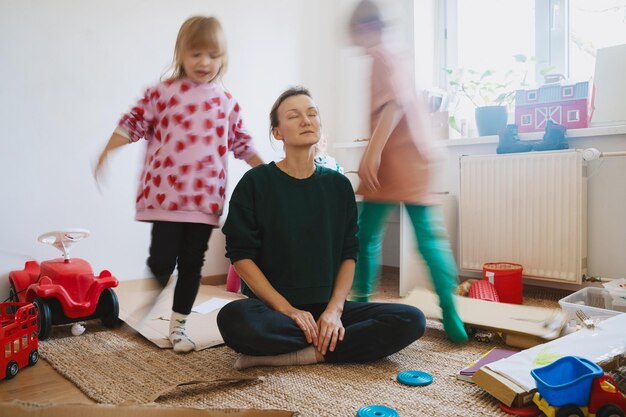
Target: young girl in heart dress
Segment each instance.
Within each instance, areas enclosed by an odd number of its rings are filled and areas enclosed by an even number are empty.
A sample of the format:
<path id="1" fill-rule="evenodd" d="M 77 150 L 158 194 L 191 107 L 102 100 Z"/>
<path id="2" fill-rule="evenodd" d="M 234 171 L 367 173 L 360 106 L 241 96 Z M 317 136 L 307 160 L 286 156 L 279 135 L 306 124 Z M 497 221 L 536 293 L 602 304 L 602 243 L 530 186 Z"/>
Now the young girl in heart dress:
<path id="1" fill-rule="evenodd" d="M 187 335 L 185 325 L 199 288 L 204 257 L 212 230 L 217 225 L 224 206 L 227 176 L 228 150 L 251 166 L 262 163 L 243 122 L 240 106 L 233 96 L 217 83 L 226 70 L 228 58 L 225 36 L 218 20 L 213 17 L 195 16 L 185 21 L 179 31 L 175 46 L 172 76 L 147 89 L 142 99 L 123 116 L 100 156 L 95 171 L 96 179 L 111 150 L 144 138 L 148 143 L 136 199 L 136 220 L 152 222 L 151 241 L 147 264 L 154 276 L 164 287 L 177 265 L 178 279 L 175 287 L 169 335 L 174 352 L 190 352 L 196 345 Z"/>

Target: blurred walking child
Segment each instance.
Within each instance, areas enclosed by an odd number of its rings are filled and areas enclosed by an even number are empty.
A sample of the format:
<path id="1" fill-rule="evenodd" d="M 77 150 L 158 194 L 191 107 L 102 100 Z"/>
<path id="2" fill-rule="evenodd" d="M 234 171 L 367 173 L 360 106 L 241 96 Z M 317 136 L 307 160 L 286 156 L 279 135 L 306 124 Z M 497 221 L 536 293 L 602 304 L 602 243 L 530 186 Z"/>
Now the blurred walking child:
<path id="1" fill-rule="evenodd" d="M 431 186 L 436 165 L 442 156 L 429 131 L 428 121 L 418 100 L 412 71 L 395 55 L 388 50 L 383 42 L 384 23 L 377 5 L 372 0 L 362 0 L 355 8 L 350 21 L 350 33 L 354 44 L 363 48 L 372 59 L 370 116 L 371 137 L 360 164 L 359 171 L 360 184 L 357 193 L 364 197 L 359 214 L 359 229 L 360 253 L 353 286 L 353 300 L 358 301 L 368 301 L 380 272 L 382 243 L 385 221 L 397 204 L 403 204 L 411 220 L 420 252 L 427 264 L 443 313 L 443 322 L 446 333 L 451 340 L 458 343 L 464 342 L 468 339 L 464 326 L 455 308 L 453 293 L 458 281 L 456 265 L 447 237 L 440 208 L 433 203 Z"/>

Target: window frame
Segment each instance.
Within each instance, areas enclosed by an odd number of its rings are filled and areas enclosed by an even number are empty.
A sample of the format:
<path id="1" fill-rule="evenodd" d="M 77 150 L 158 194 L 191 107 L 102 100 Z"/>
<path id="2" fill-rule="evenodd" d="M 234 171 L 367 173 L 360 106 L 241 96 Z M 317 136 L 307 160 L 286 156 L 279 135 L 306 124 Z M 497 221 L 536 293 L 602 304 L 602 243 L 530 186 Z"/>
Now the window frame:
<path id="1" fill-rule="evenodd" d="M 569 0 L 535 0 L 535 56 L 538 62 L 548 65 L 554 68 L 552 72 L 562 74 L 567 78 L 569 74 Z M 433 74 L 442 74 L 441 78 L 437 77 L 433 81 L 441 88 L 447 89 L 448 83 L 448 74 L 440 68 L 458 69 L 458 2 L 467 0 L 444 0 L 444 6 L 436 9 L 436 13 L 443 13 L 443 16 L 435 16 L 436 20 L 443 23 L 441 43 L 435 47 L 434 65 L 439 68 Z M 539 65 L 535 69 L 535 77 L 539 80 L 541 76 Z M 445 65 L 439 65 L 442 61 Z"/>

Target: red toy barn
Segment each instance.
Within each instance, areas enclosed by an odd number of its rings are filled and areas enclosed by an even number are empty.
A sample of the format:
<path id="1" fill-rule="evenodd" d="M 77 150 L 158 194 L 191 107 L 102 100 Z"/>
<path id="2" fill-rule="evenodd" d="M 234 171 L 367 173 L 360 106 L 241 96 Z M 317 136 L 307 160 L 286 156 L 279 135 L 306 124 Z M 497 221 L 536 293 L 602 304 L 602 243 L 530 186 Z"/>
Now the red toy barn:
<path id="1" fill-rule="evenodd" d="M 569 129 L 584 128 L 588 126 L 588 111 L 589 81 L 572 84 L 551 84 L 542 86 L 536 89 L 517 90 L 515 100 L 515 122 L 520 133 L 541 131 L 545 129 L 547 121 L 551 120 L 555 123 L 563 125 Z"/>

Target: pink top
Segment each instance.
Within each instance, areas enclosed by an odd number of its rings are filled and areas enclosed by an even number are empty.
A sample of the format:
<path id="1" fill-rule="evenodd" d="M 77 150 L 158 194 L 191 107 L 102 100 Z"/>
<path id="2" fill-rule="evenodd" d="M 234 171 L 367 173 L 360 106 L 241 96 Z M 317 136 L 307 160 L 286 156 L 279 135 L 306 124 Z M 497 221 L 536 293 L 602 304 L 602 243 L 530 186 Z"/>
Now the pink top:
<path id="1" fill-rule="evenodd" d="M 147 89 L 144 96 L 130 112 L 122 116 L 119 126 L 128 133 L 132 142 L 144 137 L 147 141 L 147 149 L 136 200 L 136 219 L 143 221 L 164 221 L 200 223 L 217 225 L 224 206 L 228 164 L 227 151 L 231 150 L 236 158 L 246 160 L 256 153 L 240 114 L 240 106 L 232 96 L 215 83 L 196 84 L 188 80 L 167 80 Z"/>
<path id="2" fill-rule="evenodd" d="M 388 103 L 393 101 L 401 108 L 403 115 L 387 141 L 381 155 L 381 160 L 378 176 L 380 187 L 376 192 L 366 190 L 364 186 L 359 186 L 357 193 L 363 196 L 366 200 L 409 203 L 414 204 L 432 204 L 431 187 L 434 163 L 441 155 L 429 133 L 428 122 L 424 109 L 418 99 L 412 72 L 399 58 L 393 55 L 381 45 L 368 49 L 368 53 L 372 58 L 370 132 L 376 127 L 382 108 Z"/>

